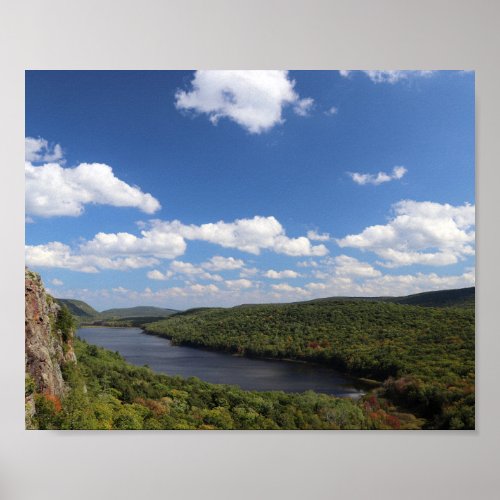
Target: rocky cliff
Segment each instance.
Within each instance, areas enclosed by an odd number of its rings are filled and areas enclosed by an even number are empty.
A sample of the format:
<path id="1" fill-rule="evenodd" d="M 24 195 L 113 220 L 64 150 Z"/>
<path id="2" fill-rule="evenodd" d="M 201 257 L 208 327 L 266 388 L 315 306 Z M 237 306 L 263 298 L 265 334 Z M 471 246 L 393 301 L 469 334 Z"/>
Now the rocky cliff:
<path id="1" fill-rule="evenodd" d="M 74 330 L 70 320 L 65 322 L 67 312 L 62 310 L 46 292 L 39 275 L 27 269 L 25 269 L 25 334 L 26 402 L 26 428 L 36 427 L 36 395 L 40 395 L 48 399 L 58 406 L 67 389 L 63 377 L 63 366 L 67 363 L 77 362 L 73 349 L 73 338 Z"/>

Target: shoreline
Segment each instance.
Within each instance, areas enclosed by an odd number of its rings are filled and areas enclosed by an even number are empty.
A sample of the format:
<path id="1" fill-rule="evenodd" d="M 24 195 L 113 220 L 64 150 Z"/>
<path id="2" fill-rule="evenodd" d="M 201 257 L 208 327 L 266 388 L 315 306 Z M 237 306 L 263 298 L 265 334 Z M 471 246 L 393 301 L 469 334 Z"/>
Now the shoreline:
<path id="1" fill-rule="evenodd" d="M 203 346 L 193 345 L 189 343 L 172 343 L 175 347 L 175 345 L 225 354 L 236 357 L 259 360 L 264 360 L 274 362 L 284 362 L 326 368 L 335 372 L 341 376 L 352 380 L 355 384 L 360 385 L 362 390 L 365 391 L 365 395 L 377 388 L 382 386 L 383 382 L 377 380 L 364 377 L 360 377 L 341 370 L 325 363 L 289 358 L 283 358 L 264 356 L 255 356 L 247 354 L 241 354 L 209 347 L 210 346 Z M 166 338 L 172 342 L 173 337 L 166 334 L 162 334 L 150 331 L 145 328 L 140 328 L 143 334 Z"/>
<path id="2" fill-rule="evenodd" d="M 348 396 L 339 396 L 332 394 L 322 392 L 312 391 L 318 394 L 326 394 L 334 398 L 358 399 L 368 395 L 381 386 L 382 382 L 370 379 L 355 376 L 341 371 L 333 367 L 324 364 L 289 358 L 284 358 L 262 357 L 233 353 L 223 350 L 213 349 L 203 346 L 197 346 L 181 343 L 177 344 L 172 342 L 172 337 L 164 334 L 160 334 L 149 331 L 145 327 L 121 326 L 91 325 L 80 325 L 77 329 L 85 329 L 104 328 L 115 329 L 132 328 L 140 330 L 140 334 L 162 338 L 170 341 L 172 346 L 176 346 L 221 354 L 237 358 L 243 358 L 277 363 L 283 362 L 321 368 L 329 370 L 335 374 L 351 381 L 353 388 L 360 392 L 359 396 L 355 398 Z M 274 392 L 281 390 L 277 389 L 262 391 L 256 390 L 242 389 L 251 391 L 262 392 Z M 155 373 L 164 373 L 159 371 Z M 229 385 L 222 383 L 221 385 Z M 288 393 L 290 391 L 283 391 Z M 289 393 L 296 393 L 294 391 Z"/>
<path id="3" fill-rule="evenodd" d="M 213 352 L 230 355 L 234 357 L 238 357 L 276 362 L 283 362 L 301 364 L 312 366 L 316 366 L 329 369 L 336 372 L 342 376 L 350 379 L 362 385 L 367 394 L 371 391 L 382 386 L 383 381 L 372 379 L 365 377 L 360 377 L 340 370 L 332 366 L 322 363 L 296 359 L 290 358 L 278 358 L 266 356 L 254 356 L 246 354 L 239 354 L 224 350 L 217 349 L 204 346 L 193 345 L 189 343 L 183 343 L 177 344 L 171 343 L 174 345 Z M 109 328 L 113 329 L 128 328 L 138 328 L 143 334 L 166 338 L 172 342 L 173 337 L 166 334 L 162 334 L 150 331 L 146 327 L 133 326 L 99 325 L 79 325 L 78 328 Z"/>

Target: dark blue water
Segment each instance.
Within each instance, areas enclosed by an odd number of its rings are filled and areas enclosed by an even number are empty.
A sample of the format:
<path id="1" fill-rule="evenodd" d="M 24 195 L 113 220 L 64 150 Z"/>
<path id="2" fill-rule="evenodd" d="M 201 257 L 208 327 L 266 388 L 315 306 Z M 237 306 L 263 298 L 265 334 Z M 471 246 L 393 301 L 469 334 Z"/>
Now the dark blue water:
<path id="1" fill-rule="evenodd" d="M 320 366 L 276 360 L 255 359 L 235 356 L 229 354 L 182 346 L 175 346 L 166 338 L 144 334 L 140 328 L 117 328 L 100 327 L 96 328 L 79 328 L 77 335 L 88 342 L 118 352 L 131 364 L 142 366 L 146 364 L 156 372 L 185 377 L 193 376 L 212 383 L 237 385 L 246 390 L 268 391 L 277 390 L 288 392 L 303 392 L 308 390 L 343 397 L 357 398 L 364 394 L 362 386 L 359 382 L 332 369 Z"/>

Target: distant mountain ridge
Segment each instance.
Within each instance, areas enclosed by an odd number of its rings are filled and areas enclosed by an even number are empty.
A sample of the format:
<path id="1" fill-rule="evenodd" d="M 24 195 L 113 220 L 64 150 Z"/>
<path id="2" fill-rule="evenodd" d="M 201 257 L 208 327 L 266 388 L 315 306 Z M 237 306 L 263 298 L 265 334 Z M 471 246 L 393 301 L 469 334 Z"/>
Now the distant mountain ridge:
<path id="1" fill-rule="evenodd" d="M 115 308 L 102 311 L 99 315 L 102 318 L 123 318 L 146 317 L 164 317 L 179 312 L 178 310 L 148 306 L 135 306 L 137 307 L 125 308 Z"/>
<path id="2" fill-rule="evenodd" d="M 321 298 L 296 303 L 313 303 L 343 301 L 365 301 L 388 302 L 407 305 L 413 305 L 425 307 L 450 307 L 475 308 L 475 287 L 467 287 L 469 288 L 454 289 L 424 292 L 405 296 L 355 297 L 342 297 L 344 296 Z"/>
<path id="3" fill-rule="evenodd" d="M 367 301 L 388 302 L 426 307 L 452 307 L 475 308 L 475 286 L 466 288 L 424 292 L 405 296 L 357 297 L 345 297 L 341 296 L 321 298 L 295 303 L 319 303 L 341 301 Z M 74 299 L 65 299 L 57 298 L 56 301 L 61 305 L 66 305 L 72 314 L 81 320 L 112 320 L 142 318 L 164 318 L 176 314 L 191 314 L 200 310 L 213 308 L 197 308 L 181 311 L 173 309 L 150 306 L 139 306 L 127 308 L 113 308 L 99 312 L 91 306 L 83 301 Z M 259 304 L 243 304 L 235 307 L 245 307 Z"/>
<path id="4" fill-rule="evenodd" d="M 475 287 L 467 287 L 469 288 L 454 289 L 419 293 L 393 299 L 392 301 L 400 304 L 417 305 L 428 307 L 467 307 L 475 308 Z"/>
<path id="5" fill-rule="evenodd" d="M 139 306 L 128 308 L 113 308 L 100 312 L 95 309 L 84 301 L 73 299 L 66 299 L 56 298 L 56 302 L 67 307 L 72 314 L 81 320 L 107 320 L 128 318 L 164 318 L 175 313 L 179 312 L 178 310 L 151 306 Z"/>
<path id="6" fill-rule="evenodd" d="M 73 315 L 82 318 L 88 319 L 92 318 L 97 317 L 100 313 L 88 304 L 83 301 L 74 299 L 61 299 L 57 298 L 56 301 L 59 305 L 65 305 Z"/>

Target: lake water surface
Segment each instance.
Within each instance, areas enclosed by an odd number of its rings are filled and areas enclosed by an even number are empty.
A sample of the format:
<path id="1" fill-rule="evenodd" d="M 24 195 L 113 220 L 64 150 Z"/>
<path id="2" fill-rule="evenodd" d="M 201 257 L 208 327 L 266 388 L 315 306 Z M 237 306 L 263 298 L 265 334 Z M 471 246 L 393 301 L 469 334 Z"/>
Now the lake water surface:
<path id="1" fill-rule="evenodd" d="M 276 360 L 257 359 L 234 356 L 230 354 L 183 346 L 173 346 L 169 339 L 145 334 L 138 328 L 123 328 L 93 327 L 77 329 L 77 335 L 88 342 L 120 353 L 129 363 L 140 366 L 147 365 L 156 372 L 185 377 L 193 376 L 212 383 L 237 385 L 246 390 L 268 391 L 277 390 L 288 392 L 303 392 L 308 390 L 343 397 L 357 398 L 365 393 L 360 382 L 327 367 Z"/>

